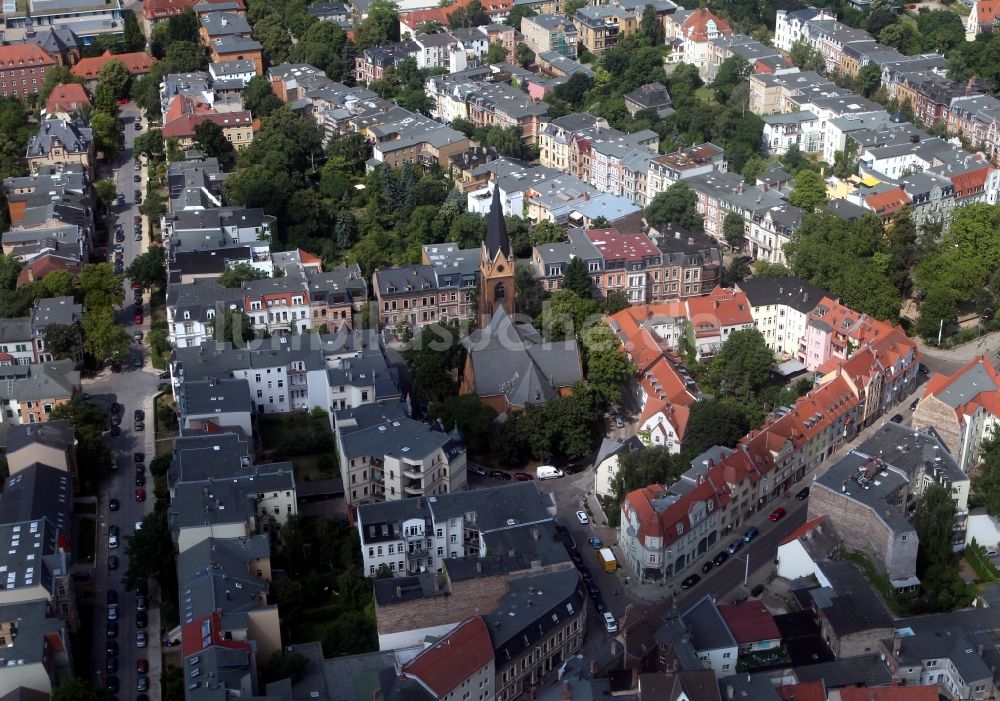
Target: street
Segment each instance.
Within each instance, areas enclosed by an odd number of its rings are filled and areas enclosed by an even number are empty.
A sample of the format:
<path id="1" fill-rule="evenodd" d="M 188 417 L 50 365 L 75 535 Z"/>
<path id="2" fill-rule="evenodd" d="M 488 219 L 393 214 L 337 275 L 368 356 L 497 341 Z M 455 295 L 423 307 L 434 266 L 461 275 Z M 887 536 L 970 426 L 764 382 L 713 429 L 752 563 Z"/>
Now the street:
<path id="1" fill-rule="evenodd" d="M 94 578 L 95 582 L 93 629 L 94 668 L 98 682 L 107 686 L 111 676 L 117 678 L 121 695 L 131 697 L 137 693 L 137 661 L 148 660 L 149 699 L 160 699 L 159 679 L 161 672 L 159 608 L 154 600 L 146 600 L 147 625 L 141 629 L 137 625 L 137 594 L 123 589 L 122 580 L 128 564 L 125 555 L 126 537 L 133 533 L 137 524 L 154 509 L 153 478 L 146 467 L 155 456 L 153 403 L 157 382 L 157 372 L 145 361 L 142 343 L 133 343 L 133 354 L 117 373 L 106 370 L 94 379 L 84 381 L 84 391 L 109 414 L 112 403 L 122 404 L 120 435 L 106 438 L 117 465 L 98 495 L 98 528 Z M 118 191 L 124 195 L 124 205 L 114 207 L 109 229 L 109 255 L 114 242 L 114 222 L 121 223 L 125 236 L 121 243 L 122 267 L 126 269 L 135 257 L 145 251 L 148 244 L 148 222 L 144 222 L 142 240 L 134 241 L 133 218 L 139 214 L 139 206 L 133 202 L 134 190 L 145 192 L 146 168 L 135 171 L 132 146 L 136 133 L 133 122 L 140 110 L 130 103 L 122 107 L 120 116 L 124 133 L 124 147 L 114 161 L 114 173 L 102 173 L 104 177 L 114 177 Z M 109 675 L 107 630 L 109 593 L 114 591 L 118 602 L 117 671 Z M 125 280 L 125 304 L 116 317 L 132 336 L 136 331 L 148 332 L 149 309 L 144 309 L 142 325 L 136 326 L 131 284 Z M 139 502 L 136 495 L 139 464 L 142 468 L 146 500 Z M 138 409 L 145 413 L 145 431 L 134 431 L 134 412 Z M 111 526 L 119 528 L 117 548 L 108 546 Z M 147 647 L 138 649 L 136 635 L 141 630 L 147 634 Z M 117 569 L 109 570 L 109 559 L 112 555 L 118 559 Z M 118 501 L 117 511 L 109 510 L 112 498 Z M 142 368 L 137 368 L 132 361 L 143 358 Z M 135 453 L 143 453 L 141 464 L 136 462 Z M 134 182 L 137 173 L 142 182 Z"/>

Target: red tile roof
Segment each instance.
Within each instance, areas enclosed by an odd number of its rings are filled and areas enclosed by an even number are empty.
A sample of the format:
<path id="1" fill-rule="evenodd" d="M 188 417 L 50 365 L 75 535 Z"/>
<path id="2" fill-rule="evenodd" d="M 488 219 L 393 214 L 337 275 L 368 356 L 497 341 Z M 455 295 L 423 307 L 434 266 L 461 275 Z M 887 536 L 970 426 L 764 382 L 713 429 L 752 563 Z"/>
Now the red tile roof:
<path id="1" fill-rule="evenodd" d="M 709 30 L 709 22 L 714 22 L 718 34 L 726 36 L 732 35 L 733 31 L 728 22 L 704 8 L 698 8 L 685 20 L 682 26 L 684 35 L 695 41 L 708 41 L 710 37 Z"/>
<path id="2" fill-rule="evenodd" d="M 46 66 L 55 64 L 55 59 L 37 44 L 26 43 L 13 45 L 0 45 L 0 68 L 23 65 L 28 66 Z"/>
<path id="3" fill-rule="evenodd" d="M 217 613 L 212 613 L 191 622 L 183 624 L 182 631 L 182 653 L 185 658 L 197 654 L 210 647 L 215 646 L 224 647 L 230 649 L 241 649 L 250 652 L 252 648 L 249 642 L 225 639 L 222 632 L 221 615 Z"/>
<path id="4" fill-rule="evenodd" d="M 840 701 L 935 701 L 939 698 L 937 685 L 927 685 L 923 686 L 905 686 L 868 688 L 854 687 L 844 687 L 839 689 Z"/>
<path id="5" fill-rule="evenodd" d="M 722 508 L 729 503 L 729 494 L 723 486 L 712 481 L 710 472 L 710 478 L 704 480 L 691 491 L 681 496 L 671 495 L 661 484 L 655 484 L 629 492 L 622 504 L 623 518 L 627 518 L 626 514 L 634 513 L 637 529 L 637 535 L 641 541 L 648 537 L 662 538 L 664 549 L 689 532 L 693 525 L 690 515 L 693 506 L 700 502 L 708 503 L 710 512 Z"/>
<path id="6" fill-rule="evenodd" d="M 727 604 L 719 605 L 718 609 L 738 644 L 746 644 L 765 641 L 780 640 L 781 636 L 773 617 L 760 600 L 750 599 L 740 604 Z"/>
<path id="7" fill-rule="evenodd" d="M 980 24 L 992 24 L 1000 13 L 1000 0 L 979 0 L 976 2 L 977 14 L 977 19 Z"/>
<path id="8" fill-rule="evenodd" d="M 162 130 L 163 137 L 192 137 L 195 132 L 195 128 L 204 121 L 211 121 L 223 128 L 252 125 L 251 113 L 247 111 L 228 113 L 202 112 L 185 114 L 165 124 Z"/>
<path id="9" fill-rule="evenodd" d="M 640 262 L 649 257 L 662 255 L 659 249 L 645 234 L 623 234 L 614 228 L 589 230 L 585 233 L 589 239 L 601 253 L 605 260 L 625 260 L 631 262 Z"/>
<path id="10" fill-rule="evenodd" d="M 400 14 L 400 21 L 413 29 L 430 22 L 437 22 L 446 26 L 448 22 L 448 15 L 460 8 L 464 8 L 470 4 L 471 0 L 457 0 L 453 4 L 443 7 L 438 7 Z M 489 15 L 508 13 L 513 6 L 513 0 L 482 0 L 482 9 Z"/>
<path id="11" fill-rule="evenodd" d="M 974 170 L 968 171 L 954 175 L 951 178 L 956 199 L 961 199 L 982 192 L 992 168 L 989 163 L 984 162 L 981 167 Z"/>
<path id="12" fill-rule="evenodd" d="M 71 73 L 76 76 L 90 80 L 97 79 L 100 70 L 105 63 L 117 60 L 124 64 L 131 75 L 143 75 L 149 72 L 153 64 L 157 62 L 155 58 L 144 52 L 138 52 L 118 54 L 112 54 L 108 49 L 100 57 L 86 58 L 82 59 L 71 68 Z"/>
<path id="13" fill-rule="evenodd" d="M 686 299 L 688 317 L 691 322 L 697 336 L 718 335 L 721 329 L 753 324 L 751 307 L 745 293 L 726 288 L 717 287 L 710 294 Z"/>
<path id="14" fill-rule="evenodd" d="M 91 101 L 83 86 L 75 83 L 57 85 L 51 93 L 46 104 L 46 113 L 51 114 L 59 112 L 71 112 L 78 111 L 84 106 L 92 106 Z"/>
<path id="15" fill-rule="evenodd" d="M 21 286 L 35 280 L 42 280 L 50 272 L 58 270 L 65 271 L 73 275 L 79 275 L 81 271 L 81 265 L 79 261 L 65 258 L 56 254 L 48 253 L 35 258 L 24 266 L 17 277 L 17 285 Z"/>
<path id="16" fill-rule="evenodd" d="M 889 214 L 894 212 L 910 202 L 909 196 L 901 189 L 891 189 L 883 192 L 877 193 L 864 197 L 864 201 L 868 204 L 869 208 L 876 213 L 882 215 Z"/>
<path id="17" fill-rule="evenodd" d="M 494 655 L 489 630 L 482 618 L 477 616 L 467 620 L 403 666 L 400 672 L 401 676 L 418 680 L 438 698 L 445 698 L 479 670 L 488 664 Z"/>
<path id="18" fill-rule="evenodd" d="M 795 684 L 780 686 L 776 689 L 779 695 L 785 701 L 826 701 L 827 697 L 826 691 L 822 681 L 816 681 L 814 682 L 802 682 Z"/>
<path id="19" fill-rule="evenodd" d="M 806 522 L 801 526 L 794 530 L 787 536 L 779 542 L 779 546 L 790 543 L 802 537 L 826 519 L 826 515 L 821 515 Z"/>

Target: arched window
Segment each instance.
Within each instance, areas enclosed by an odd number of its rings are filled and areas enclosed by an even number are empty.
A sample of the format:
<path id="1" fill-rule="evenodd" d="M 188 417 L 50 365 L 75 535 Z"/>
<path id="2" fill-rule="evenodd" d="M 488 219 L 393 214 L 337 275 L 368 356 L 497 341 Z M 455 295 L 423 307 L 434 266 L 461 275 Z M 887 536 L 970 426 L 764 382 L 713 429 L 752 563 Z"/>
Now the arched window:
<path id="1" fill-rule="evenodd" d="M 505 287 L 504 283 L 499 283 L 495 286 L 494 295 L 494 299 L 499 302 L 505 300 Z"/>

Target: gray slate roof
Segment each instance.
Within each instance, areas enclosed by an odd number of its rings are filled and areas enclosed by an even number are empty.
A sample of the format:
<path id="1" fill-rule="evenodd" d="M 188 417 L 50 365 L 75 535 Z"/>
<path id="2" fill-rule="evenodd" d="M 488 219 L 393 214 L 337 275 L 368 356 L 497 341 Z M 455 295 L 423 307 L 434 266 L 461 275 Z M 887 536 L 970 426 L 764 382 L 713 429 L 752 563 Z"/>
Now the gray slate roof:
<path id="1" fill-rule="evenodd" d="M 41 123 L 37 132 L 30 140 L 27 151 L 27 158 L 47 156 L 51 149 L 54 140 L 58 140 L 66 151 L 72 154 L 79 154 L 86 153 L 92 144 L 93 138 L 92 130 L 81 122 L 71 122 L 60 119 L 46 119 Z"/>
<path id="2" fill-rule="evenodd" d="M 435 426 L 408 418 L 405 414 L 405 404 L 371 404 L 335 412 L 338 437 L 344 454 L 349 458 L 364 456 L 390 457 L 420 459 L 442 449 L 447 454 L 456 447 L 464 453 L 464 445 L 458 437 L 459 446 L 454 445 L 456 439 L 453 434 L 441 430 Z"/>
<path id="3" fill-rule="evenodd" d="M 24 447 L 38 443 L 60 450 L 64 450 L 75 444 L 75 431 L 73 426 L 69 421 L 61 420 L 55 420 L 39 423 L 13 424 L 9 426 L 7 441 L 6 452 L 10 454 Z"/>

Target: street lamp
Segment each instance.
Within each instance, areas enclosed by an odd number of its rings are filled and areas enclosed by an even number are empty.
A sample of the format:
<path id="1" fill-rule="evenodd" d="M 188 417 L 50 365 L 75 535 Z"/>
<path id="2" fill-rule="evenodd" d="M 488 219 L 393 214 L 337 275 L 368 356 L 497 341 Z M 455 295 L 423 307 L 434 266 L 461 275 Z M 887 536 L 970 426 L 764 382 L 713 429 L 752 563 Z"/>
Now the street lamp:
<path id="1" fill-rule="evenodd" d="M 749 563 L 749 555 L 748 553 L 743 556 L 736 556 L 736 559 L 743 559 L 745 562 L 744 587 L 746 587 L 748 583 Z"/>

